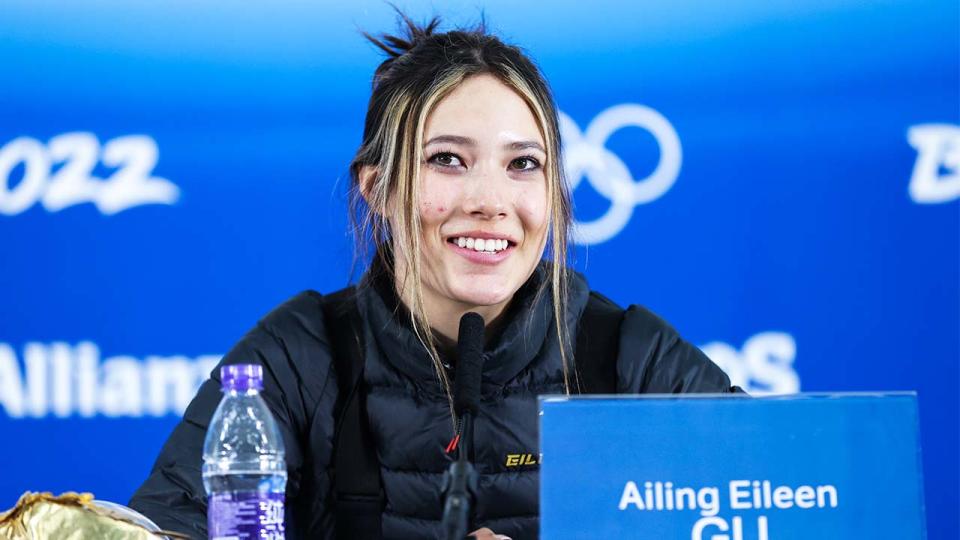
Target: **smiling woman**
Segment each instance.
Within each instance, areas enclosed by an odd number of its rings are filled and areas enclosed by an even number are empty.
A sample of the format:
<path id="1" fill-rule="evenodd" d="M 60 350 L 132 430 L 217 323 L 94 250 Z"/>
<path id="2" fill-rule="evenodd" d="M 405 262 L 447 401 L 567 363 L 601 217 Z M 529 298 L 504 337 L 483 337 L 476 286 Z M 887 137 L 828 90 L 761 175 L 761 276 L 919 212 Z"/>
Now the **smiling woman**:
<path id="1" fill-rule="evenodd" d="M 433 341 L 448 345 L 455 339 L 461 314 L 474 310 L 496 329 L 499 315 L 542 257 L 549 234 L 554 264 L 539 293 L 551 290 L 566 387 L 570 384 L 566 353 L 568 338 L 562 324 L 566 283 L 562 278 L 571 216 L 569 192 L 561 175 L 557 111 L 546 82 L 534 64 L 516 47 L 506 45 L 484 31 L 435 33 L 437 18 L 421 29 L 406 17 L 407 39 L 390 36 L 370 40 L 391 56 L 376 71 L 363 141 L 351 168 L 359 189 L 354 189 L 354 215 L 361 215 L 361 242 L 372 232 L 376 256 L 392 279 L 409 312 L 413 328 L 433 357 L 440 382 L 450 390 Z M 495 257 L 484 253 L 487 239 L 508 241 L 507 249 Z M 453 250 L 447 240 L 459 237 L 472 251 Z"/>
<path id="2" fill-rule="evenodd" d="M 460 433 L 449 383 L 458 367 L 457 344 L 461 315 L 479 313 L 485 325 L 481 393 L 470 456 L 479 474 L 471 520 L 477 538 L 535 538 L 538 531 L 538 468 L 537 395 L 563 393 L 730 392 L 728 376 L 662 320 L 638 305 L 623 309 L 590 289 L 584 277 L 565 265 L 571 211 L 570 194 L 562 174 L 557 111 L 545 79 L 527 55 L 480 28 L 437 33 L 438 20 L 421 27 L 404 17 L 404 35 L 369 39 L 390 56 L 376 69 L 362 143 L 351 165 L 353 213 L 359 254 L 371 263 L 357 285 L 325 296 L 308 290 L 268 313 L 220 362 L 263 364 L 263 397 L 276 421 L 286 449 L 286 532 L 288 538 L 441 538 L 443 474 L 457 455 Z M 219 398 L 219 370 L 214 370 L 164 447 L 150 475 L 129 503 L 166 529 L 197 535 L 207 535 L 207 509 L 200 473 L 202 439 Z"/>
<path id="3" fill-rule="evenodd" d="M 382 251 L 386 264 L 394 263 L 395 286 L 405 305 L 422 305 L 420 320 L 412 322 L 432 331 L 433 337 L 449 343 L 456 341 L 458 320 L 468 311 L 478 312 L 488 325 L 497 323 L 516 291 L 528 280 L 543 255 L 550 220 L 548 195 L 550 188 L 544 164 L 549 163 L 539 125 L 525 99 L 494 76 L 484 73 L 468 78 L 452 89 L 427 116 L 424 129 L 421 166 L 418 171 L 419 182 L 411 208 L 418 208 L 409 234 L 392 235 L 392 245 Z M 378 168 L 364 164 L 360 173 L 362 186 L 374 186 Z M 391 232 L 402 228 L 394 208 L 385 209 Z M 411 245 L 403 246 L 403 240 L 414 240 Z M 388 253 L 402 253 L 401 257 L 391 257 Z"/>

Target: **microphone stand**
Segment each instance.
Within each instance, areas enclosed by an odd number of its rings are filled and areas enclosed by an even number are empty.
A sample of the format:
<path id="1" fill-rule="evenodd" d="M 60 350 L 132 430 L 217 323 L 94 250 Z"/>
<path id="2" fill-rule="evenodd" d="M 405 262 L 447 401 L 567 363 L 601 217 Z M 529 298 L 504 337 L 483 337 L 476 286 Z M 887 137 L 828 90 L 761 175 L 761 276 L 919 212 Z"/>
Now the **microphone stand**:
<path id="1" fill-rule="evenodd" d="M 484 338 L 484 320 L 478 313 L 468 312 L 461 317 L 458 338 L 458 354 L 455 390 L 454 409 L 459 418 L 458 430 L 447 452 L 457 449 L 457 460 L 451 464 L 443 479 L 442 491 L 444 498 L 442 529 L 443 538 L 447 540 L 465 540 L 468 529 L 472 507 L 478 488 L 478 476 L 470 460 L 473 450 L 474 420 L 479 408 L 483 358 L 482 354 Z"/>
<path id="2" fill-rule="evenodd" d="M 477 474 L 469 458 L 473 437 L 473 412 L 468 410 L 461 415 L 461 436 L 458 445 L 458 459 L 451 464 L 443 479 L 444 508 L 442 525 L 443 537 L 447 540 L 462 540 L 466 537 L 470 513 L 472 509 L 472 504 L 477 488 L 478 479 Z"/>

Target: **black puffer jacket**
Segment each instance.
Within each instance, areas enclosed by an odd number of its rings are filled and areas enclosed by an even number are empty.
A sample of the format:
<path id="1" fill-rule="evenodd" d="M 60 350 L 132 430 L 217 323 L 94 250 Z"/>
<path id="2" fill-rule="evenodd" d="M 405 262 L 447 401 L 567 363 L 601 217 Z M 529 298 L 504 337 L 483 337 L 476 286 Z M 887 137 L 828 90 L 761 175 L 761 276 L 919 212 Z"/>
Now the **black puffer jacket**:
<path id="1" fill-rule="evenodd" d="M 386 505 L 381 524 L 384 538 L 437 538 L 442 510 L 439 482 L 451 459 L 443 451 L 453 435 L 448 402 L 438 382 L 430 360 L 403 317 L 395 315 L 396 300 L 391 289 L 382 285 L 359 288 L 358 307 L 363 320 L 364 372 L 367 411 L 380 462 Z M 519 465 L 507 455 L 538 454 L 536 395 L 564 392 L 563 375 L 549 295 L 535 296 L 536 285 L 547 275 L 543 264 L 517 294 L 499 336 L 492 339 L 484 352 L 481 409 L 475 425 L 475 463 L 480 476 L 475 524 L 519 540 L 538 536 L 538 465 Z M 288 468 L 287 501 L 287 538 L 332 538 L 334 517 L 331 501 L 331 460 L 338 388 L 318 292 L 306 291 L 271 312 L 226 355 L 221 363 L 262 363 L 265 377 L 263 396 L 277 420 L 286 444 Z M 206 538 L 206 502 L 200 474 L 201 450 L 206 427 L 221 397 L 217 369 L 202 387 L 163 448 L 149 477 L 129 503 L 164 528 Z M 731 388 L 727 376 L 696 348 L 680 338 L 670 326 L 644 308 L 632 306 L 623 312 L 616 366 L 617 390 L 621 393 L 727 392 Z M 576 335 L 579 318 L 591 294 L 585 280 L 578 274 L 572 281 L 567 309 L 570 335 Z"/>

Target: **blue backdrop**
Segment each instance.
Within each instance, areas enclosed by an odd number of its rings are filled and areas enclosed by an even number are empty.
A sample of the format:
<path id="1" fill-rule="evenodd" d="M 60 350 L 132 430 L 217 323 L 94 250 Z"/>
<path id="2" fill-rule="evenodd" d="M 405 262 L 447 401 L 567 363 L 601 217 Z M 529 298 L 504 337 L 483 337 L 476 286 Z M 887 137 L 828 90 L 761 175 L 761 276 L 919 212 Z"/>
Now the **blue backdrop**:
<path id="1" fill-rule="evenodd" d="M 598 289 L 623 304 L 640 303 L 659 312 L 752 392 L 918 390 L 930 538 L 958 538 L 960 402 L 960 8 L 955 1 L 682 2 L 552 2 L 550 8 L 497 1 L 482 6 L 491 28 L 528 49 L 551 80 L 561 111 L 579 229 L 575 263 Z M 331 292 L 347 282 L 352 254 L 344 207 L 347 166 L 359 141 L 372 71 L 381 58 L 357 31 L 394 30 L 394 13 L 380 0 L 356 0 L 348 6 L 289 0 L 261 3 L 168 1 L 160 3 L 7 0 L 0 8 L 0 429 L 0 508 L 10 507 L 24 490 L 84 490 L 124 503 L 145 475 L 178 415 L 217 358 L 271 307 L 306 287 Z M 476 23 L 482 10 L 475 2 L 447 2 L 435 9 L 451 23 Z M 435 12 L 427 5 L 400 2 L 418 20 Z"/>

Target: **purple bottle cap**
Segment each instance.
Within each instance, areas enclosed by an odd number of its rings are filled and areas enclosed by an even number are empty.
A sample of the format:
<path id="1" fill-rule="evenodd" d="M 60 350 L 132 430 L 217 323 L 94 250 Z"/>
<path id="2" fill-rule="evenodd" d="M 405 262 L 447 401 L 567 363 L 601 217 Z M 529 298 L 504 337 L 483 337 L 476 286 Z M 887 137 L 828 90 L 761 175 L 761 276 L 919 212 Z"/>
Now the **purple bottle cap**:
<path id="1" fill-rule="evenodd" d="M 233 390 L 240 391 L 244 391 L 252 389 L 262 390 L 263 386 L 263 381 L 262 366 L 255 364 L 235 364 L 231 365 L 222 366 L 220 371 L 222 390 L 227 391 Z"/>

